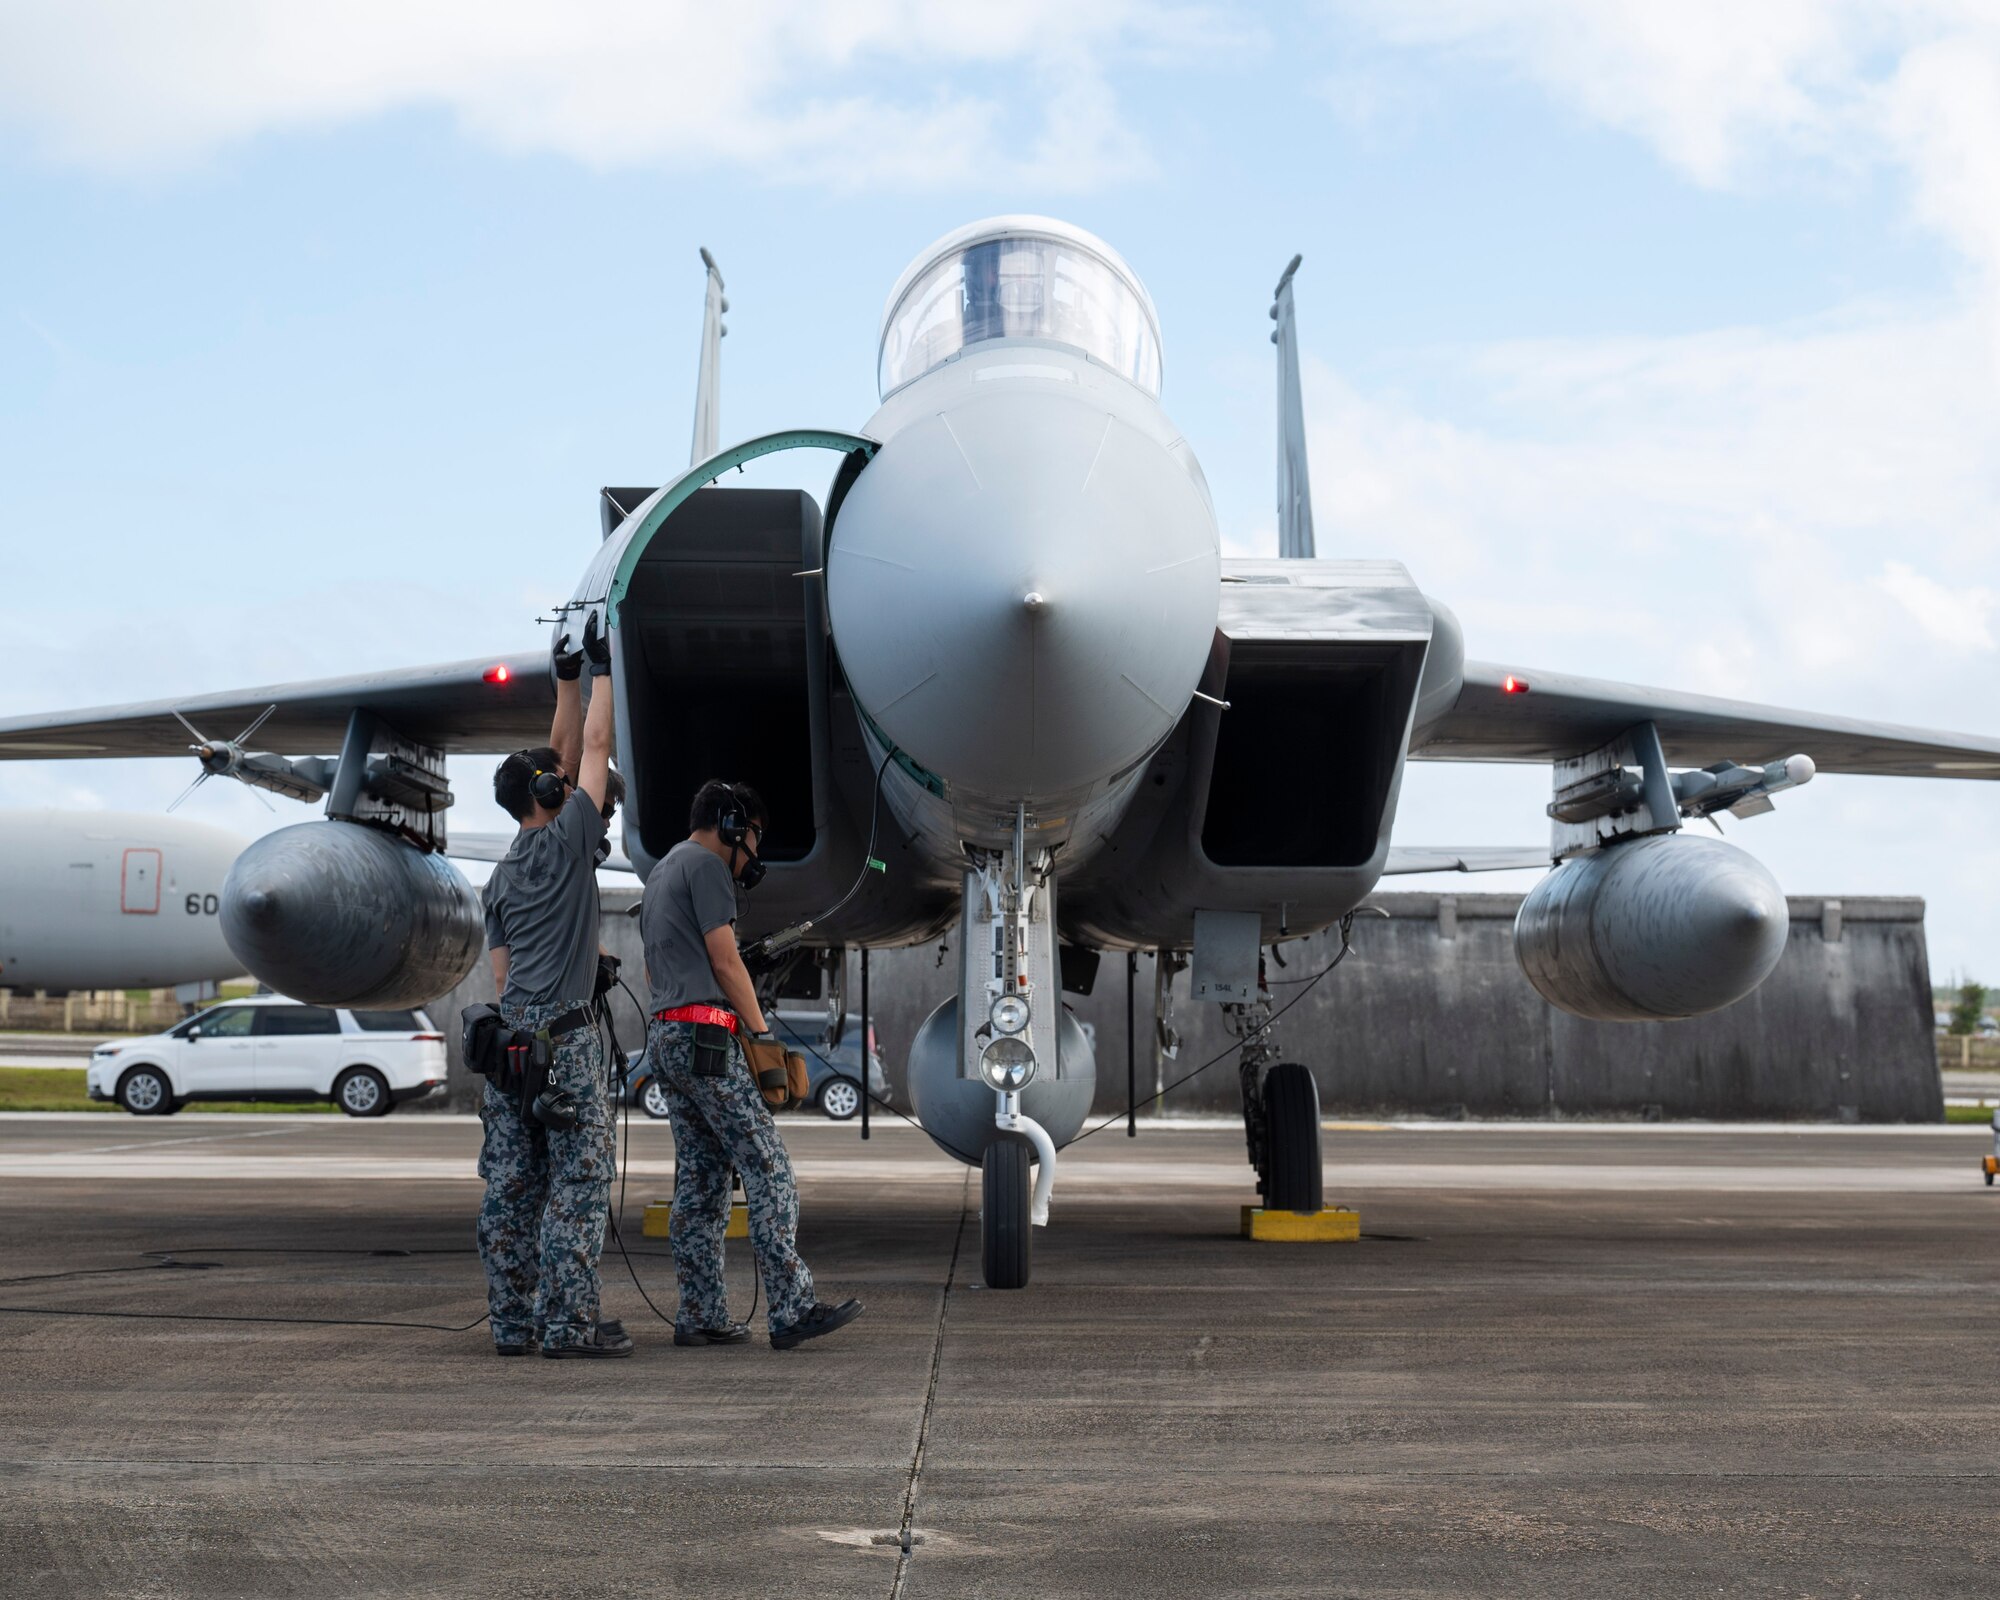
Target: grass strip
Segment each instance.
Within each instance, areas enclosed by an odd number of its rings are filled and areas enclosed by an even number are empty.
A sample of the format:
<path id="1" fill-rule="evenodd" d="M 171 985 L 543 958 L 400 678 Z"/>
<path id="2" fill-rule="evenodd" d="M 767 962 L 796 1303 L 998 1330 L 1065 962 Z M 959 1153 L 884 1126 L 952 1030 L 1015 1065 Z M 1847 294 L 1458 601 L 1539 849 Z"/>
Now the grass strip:
<path id="1" fill-rule="evenodd" d="M 0 1067 L 0 1112 L 98 1111 L 119 1113 L 123 1109 L 108 1101 L 91 1101 L 86 1094 L 86 1069 L 14 1067 Z M 280 1114 L 335 1114 L 337 1109 L 327 1102 L 272 1101 L 254 1102 L 222 1101 L 195 1101 L 190 1107 L 204 1111 Z"/>

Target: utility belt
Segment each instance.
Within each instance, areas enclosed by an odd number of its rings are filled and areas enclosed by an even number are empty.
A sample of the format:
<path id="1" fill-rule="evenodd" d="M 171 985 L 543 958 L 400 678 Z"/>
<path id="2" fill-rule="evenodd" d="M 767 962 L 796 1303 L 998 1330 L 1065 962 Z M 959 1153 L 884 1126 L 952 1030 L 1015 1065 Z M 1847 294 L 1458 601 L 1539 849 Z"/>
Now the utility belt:
<path id="1" fill-rule="evenodd" d="M 691 1024 L 693 1031 L 692 1074 L 697 1078 L 722 1079 L 730 1072 L 732 1042 L 739 1042 L 760 1095 L 772 1110 L 787 1110 L 803 1103 L 810 1095 L 809 1074 L 803 1057 L 774 1040 L 743 1036 L 741 1020 L 732 1011 L 698 1003 L 655 1012 L 653 1020 Z"/>
<path id="2" fill-rule="evenodd" d="M 574 1008 L 534 1031 L 509 1027 L 497 1006 L 483 1003 L 465 1007 L 461 1015 L 462 1058 L 469 1070 L 487 1078 L 499 1093 L 516 1102 L 520 1115 L 561 1131 L 576 1127 L 579 1119 L 573 1096 L 561 1089 L 551 1090 L 549 1076 L 554 1063 L 555 1039 L 595 1024 L 595 1013 L 588 1007 Z"/>

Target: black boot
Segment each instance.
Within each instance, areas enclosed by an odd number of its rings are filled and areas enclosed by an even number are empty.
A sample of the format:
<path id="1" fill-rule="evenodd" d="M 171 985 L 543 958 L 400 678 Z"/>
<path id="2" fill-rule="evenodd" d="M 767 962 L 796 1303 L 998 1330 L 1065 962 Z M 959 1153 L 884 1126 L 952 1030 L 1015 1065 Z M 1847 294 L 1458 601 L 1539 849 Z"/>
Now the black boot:
<path id="1" fill-rule="evenodd" d="M 561 1345 L 543 1345 L 542 1356 L 551 1359 L 594 1359 L 624 1357 L 633 1353 L 634 1347 L 633 1340 L 614 1324 L 601 1324 L 593 1328 L 588 1338 L 580 1343 Z"/>
<path id="2" fill-rule="evenodd" d="M 851 1298 L 837 1305 L 816 1302 L 800 1320 L 786 1327 L 773 1330 L 770 1335 L 771 1347 L 780 1350 L 789 1350 L 806 1341 L 835 1331 L 852 1321 L 862 1313 L 864 1306 L 856 1299 Z"/>
<path id="3" fill-rule="evenodd" d="M 745 1343 L 750 1338 L 750 1330 L 745 1323 L 730 1322 L 719 1328 L 702 1328 L 676 1323 L 673 1343 L 683 1347 Z"/>

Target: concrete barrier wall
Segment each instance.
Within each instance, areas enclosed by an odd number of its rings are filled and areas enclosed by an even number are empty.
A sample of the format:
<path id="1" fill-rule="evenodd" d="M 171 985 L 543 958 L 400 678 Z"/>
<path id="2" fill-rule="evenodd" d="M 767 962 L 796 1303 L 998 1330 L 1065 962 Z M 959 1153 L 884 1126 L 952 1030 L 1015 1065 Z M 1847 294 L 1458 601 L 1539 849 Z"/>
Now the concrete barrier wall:
<path id="1" fill-rule="evenodd" d="M 1390 915 L 1357 919 L 1354 952 L 1338 969 L 1307 988 L 1339 948 L 1332 932 L 1285 946 L 1288 970 L 1270 970 L 1280 1005 L 1295 1002 L 1278 1027 L 1283 1056 L 1312 1066 L 1329 1111 L 1527 1116 L 1640 1113 L 1651 1106 L 1667 1117 L 1776 1117 L 1935 1121 L 1942 1117 L 1921 899 L 1792 899 L 1788 947 L 1774 975 L 1749 999 L 1720 1013 L 1679 1023 L 1605 1024 L 1580 1021 L 1546 1005 L 1520 974 L 1511 951 L 1515 895 L 1382 894 L 1372 901 Z M 1215 1007 L 1188 1002 L 1185 974 L 1174 1019 L 1184 1043 L 1156 1076 L 1149 1026 L 1154 964 L 1144 955 L 1135 963 L 1136 1079 L 1141 1098 L 1220 1054 L 1222 1060 L 1164 1097 L 1168 1110 L 1235 1111 L 1239 1104 L 1234 1052 Z M 871 1012 L 899 1104 L 902 1064 L 917 1026 L 954 988 L 956 960 L 929 946 L 870 954 Z M 1099 1110 L 1108 1114 L 1126 1103 L 1126 959 L 1107 954 L 1092 995 L 1067 997 L 1098 1043 Z M 621 914 L 637 893 L 606 891 L 604 944 L 623 959 L 635 992 L 641 964 L 636 921 Z M 493 996 L 484 963 L 467 984 L 432 1009 L 451 1034 L 460 1006 Z M 478 1083 L 458 1067 L 453 1037 L 453 1105 L 470 1109 Z M 637 1045 L 637 1014 L 621 997 L 616 1015 L 623 1043 Z M 859 1007 L 858 958 L 850 956 L 848 1008 Z"/>

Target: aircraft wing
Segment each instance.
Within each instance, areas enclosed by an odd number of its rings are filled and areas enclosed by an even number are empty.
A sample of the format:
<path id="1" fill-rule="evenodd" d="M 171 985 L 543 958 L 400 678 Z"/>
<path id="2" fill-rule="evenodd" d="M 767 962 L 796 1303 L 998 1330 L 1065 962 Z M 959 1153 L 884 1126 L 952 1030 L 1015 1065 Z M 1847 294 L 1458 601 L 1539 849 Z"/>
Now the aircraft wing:
<path id="1" fill-rule="evenodd" d="M 1550 762 L 1594 749 L 1644 720 L 1656 723 L 1668 762 L 1695 767 L 1726 759 L 1753 765 L 1804 752 L 1820 772 L 2000 780 L 2000 738 L 1925 730 L 1474 661 L 1467 661 L 1459 698 L 1412 758 L 1465 761 Z M 1509 692 L 1509 681 L 1526 687 Z"/>
<path id="2" fill-rule="evenodd" d="M 1522 847 L 1390 847 L 1383 871 L 1384 876 L 1437 872 L 1460 872 L 1465 873 L 1548 868 L 1552 863 L 1548 845 Z"/>
<path id="3" fill-rule="evenodd" d="M 555 704 L 546 644 L 525 650 L 458 662 L 189 697 L 0 719 L 0 760 L 31 760 L 185 755 L 191 738 L 174 713 L 179 712 L 211 739 L 232 739 L 269 707 L 277 707 L 255 736 L 258 747 L 300 755 L 338 752 L 351 713 L 357 706 L 375 712 L 404 738 L 451 752 L 507 751 L 546 739 Z"/>
<path id="4" fill-rule="evenodd" d="M 498 863 L 515 841 L 515 834 L 454 831 L 450 836 L 445 854 L 458 859 L 490 863 Z M 632 873 L 637 871 L 625 853 L 615 850 L 599 864 L 600 869 Z"/>

